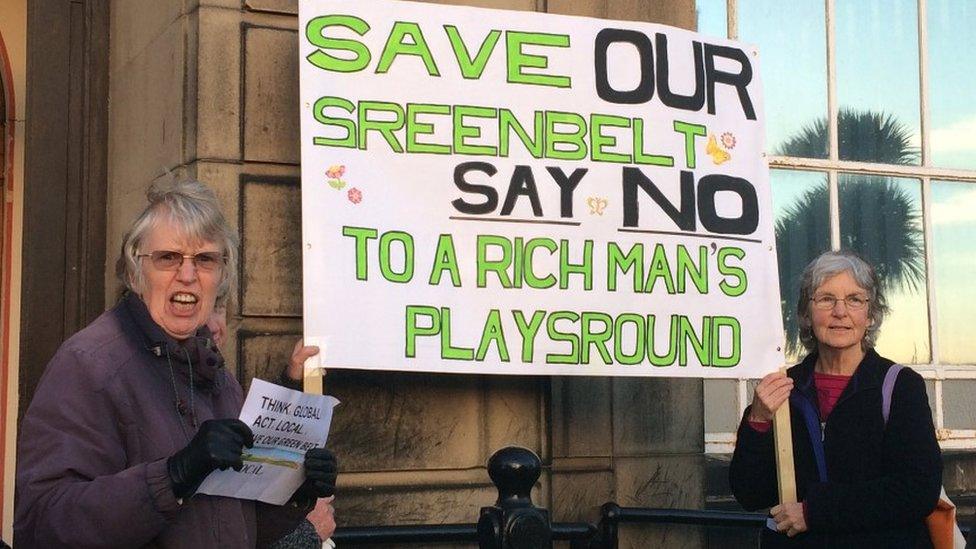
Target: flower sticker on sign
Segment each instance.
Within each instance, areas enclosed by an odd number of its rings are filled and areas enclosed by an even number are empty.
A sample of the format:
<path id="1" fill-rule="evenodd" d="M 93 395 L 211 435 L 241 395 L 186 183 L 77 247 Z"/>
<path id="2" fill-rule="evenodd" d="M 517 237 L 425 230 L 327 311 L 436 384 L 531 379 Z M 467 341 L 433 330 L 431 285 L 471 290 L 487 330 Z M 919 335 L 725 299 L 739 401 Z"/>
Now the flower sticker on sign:
<path id="1" fill-rule="evenodd" d="M 341 179 L 345 172 L 345 165 L 332 165 L 326 171 L 326 175 L 328 179 L 328 183 L 333 189 L 340 190 L 346 186 L 346 183 Z"/>
<path id="2" fill-rule="evenodd" d="M 359 189 L 354 187 L 354 188 L 349 189 L 347 193 L 347 197 L 350 202 L 354 204 L 358 204 L 362 201 L 362 197 L 363 197 L 362 193 Z"/>

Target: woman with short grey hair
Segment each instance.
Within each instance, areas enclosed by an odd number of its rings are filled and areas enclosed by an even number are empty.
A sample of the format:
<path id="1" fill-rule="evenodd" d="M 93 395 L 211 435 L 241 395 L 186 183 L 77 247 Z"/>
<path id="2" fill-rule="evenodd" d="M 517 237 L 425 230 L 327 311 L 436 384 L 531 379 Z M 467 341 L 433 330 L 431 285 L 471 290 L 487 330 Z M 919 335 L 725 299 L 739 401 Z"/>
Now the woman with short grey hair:
<path id="1" fill-rule="evenodd" d="M 786 373 L 769 373 L 758 385 L 751 405 L 744 411 L 730 468 L 730 483 L 736 499 L 748 510 L 770 508 L 770 518 L 761 538 L 763 547 L 930 547 L 924 519 L 936 506 L 941 489 L 941 457 L 922 376 L 879 355 L 874 349 L 888 306 L 875 269 L 861 257 L 849 251 L 829 251 L 814 259 L 803 272 L 797 309 L 801 342 L 810 354 Z M 776 410 L 786 402 L 790 405 L 798 503 L 778 501 L 772 420 Z"/>
<path id="2" fill-rule="evenodd" d="M 148 193 L 149 203 L 125 235 L 116 271 L 128 290 L 118 304 L 65 342 L 47 367 L 20 428 L 14 529 L 17 547 L 263 547 L 295 529 L 318 498 L 333 495 L 337 472 L 335 457 L 324 447 L 307 451 L 304 462 L 306 479 L 285 508 L 252 501 L 196 493 L 202 481 L 215 469 L 242 469 L 244 449 L 254 444 L 250 427 L 237 419 L 244 400 L 240 384 L 226 369 L 207 324 L 217 301 L 227 295 L 236 280 L 237 236 L 225 220 L 213 191 L 197 181 L 153 186 Z"/>
<path id="3" fill-rule="evenodd" d="M 212 191 L 201 183 L 194 181 L 185 181 L 167 185 L 153 185 L 147 194 L 149 204 L 135 220 L 123 238 L 120 254 L 116 262 L 116 275 L 129 292 L 139 294 L 144 283 L 143 266 L 140 255 L 140 247 L 151 231 L 164 217 L 172 217 L 181 220 L 182 237 L 191 241 L 214 241 L 222 252 L 221 275 L 217 290 L 218 300 L 226 296 L 230 288 L 236 286 L 239 238 L 237 234 L 228 224 Z"/>

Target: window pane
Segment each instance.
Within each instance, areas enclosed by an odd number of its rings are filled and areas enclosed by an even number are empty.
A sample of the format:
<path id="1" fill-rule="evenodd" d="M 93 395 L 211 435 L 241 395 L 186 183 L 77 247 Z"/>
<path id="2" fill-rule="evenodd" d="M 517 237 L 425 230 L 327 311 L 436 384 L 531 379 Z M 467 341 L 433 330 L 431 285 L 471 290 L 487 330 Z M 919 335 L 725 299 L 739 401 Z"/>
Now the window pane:
<path id="1" fill-rule="evenodd" d="M 878 353 L 898 362 L 912 364 L 930 362 L 924 250 L 921 214 L 921 184 L 919 180 L 854 174 L 840 174 L 839 187 L 840 225 L 842 246 L 857 252 L 874 265 L 877 271 L 890 308 L 889 316 L 885 319 L 877 345 Z"/>
<path id="2" fill-rule="evenodd" d="M 766 0 L 738 0 L 738 24 L 739 38 L 744 42 L 757 44 L 760 52 L 760 68 L 764 92 L 768 150 L 774 154 L 818 158 L 827 158 L 827 135 L 825 118 L 827 110 L 825 7 L 823 0 L 799 0 L 787 2 L 776 2 L 774 7 Z"/>
<path id="3" fill-rule="evenodd" d="M 943 385 L 944 413 L 945 427 L 949 429 L 976 429 L 976 407 L 972 406 L 973 397 L 976 393 L 976 380 L 944 380 Z"/>
<path id="4" fill-rule="evenodd" d="M 733 380 L 716 380 L 706 379 L 704 383 L 705 433 L 715 433 L 736 432 L 739 419 L 737 403 L 737 382 Z"/>
<path id="5" fill-rule="evenodd" d="M 971 52 L 976 51 L 976 4 L 970 0 L 927 0 L 929 109 L 931 124 L 930 147 L 933 165 L 958 168 L 976 168 L 976 105 L 973 101 L 973 91 L 976 87 L 976 73 L 973 69 Z"/>
<path id="6" fill-rule="evenodd" d="M 698 32 L 708 35 L 725 38 L 727 37 L 727 0 L 697 0 L 697 28 Z"/>
<path id="7" fill-rule="evenodd" d="M 773 203 L 782 310 L 787 337 L 787 361 L 791 363 L 806 354 L 799 342 L 795 310 L 798 297 L 800 276 L 808 263 L 823 251 L 830 249 L 829 222 L 829 201 L 827 189 L 827 177 L 826 173 L 783 170 L 771 170 L 770 174 Z"/>
<path id="8" fill-rule="evenodd" d="M 933 181 L 931 189 L 931 209 L 933 236 L 933 266 L 936 286 L 937 323 L 940 362 L 976 364 L 976 347 L 973 343 L 972 313 L 976 298 L 976 287 L 973 283 L 973 277 L 976 272 L 976 184 L 968 183 Z"/>
<path id="9" fill-rule="evenodd" d="M 917 0 L 836 0 L 837 95 L 840 108 L 838 131 L 840 158 L 846 160 L 900 164 L 919 164 L 919 75 L 917 16 Z"/>

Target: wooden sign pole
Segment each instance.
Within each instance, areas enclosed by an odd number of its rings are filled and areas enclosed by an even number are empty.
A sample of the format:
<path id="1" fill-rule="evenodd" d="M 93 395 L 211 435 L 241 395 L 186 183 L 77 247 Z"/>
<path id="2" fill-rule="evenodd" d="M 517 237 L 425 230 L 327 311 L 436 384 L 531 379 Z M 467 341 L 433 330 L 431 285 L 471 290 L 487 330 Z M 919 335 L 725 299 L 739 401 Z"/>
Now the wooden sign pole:
<path id="1" fill-rule="evenodd" d="M 773 421 L 774 436 L 779 498 L 780 503 L 797 503 L 795 472 L 792 442 L 792 433 L 789 400 L 779 407 L 775 413 Z M 782 367 L 781 372 L 785 373 L 786 369 Z"/>
<path id="2" fill-rule="evenodd" d="M 303 392 L 316 395 L 324 395 L 322 359 L 324 355 L 325 349 L 324 343 L 317 341 L 310 341 L 306 340 L 303 345 L 318 346 L 320 350 L 318 354 L 308 358 L 305 362 L 303 370 Z"/>
<path id="3" fill-rule="evenodd" d="M 321 368 L 316 367 L 314 368 L 305 368 L 304 370 L 303 391 L 310 394 L 321 395 L 323 394 L 323 378 Z"/>

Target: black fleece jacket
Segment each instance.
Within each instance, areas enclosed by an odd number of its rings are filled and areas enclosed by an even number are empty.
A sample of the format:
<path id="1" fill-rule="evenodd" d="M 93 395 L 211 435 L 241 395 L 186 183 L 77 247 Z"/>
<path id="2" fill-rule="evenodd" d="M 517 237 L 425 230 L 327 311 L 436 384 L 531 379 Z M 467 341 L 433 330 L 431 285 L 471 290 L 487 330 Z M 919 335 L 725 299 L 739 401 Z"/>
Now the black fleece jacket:
<path id="1" fill-rule="evenodd" d="M 827 477 L 826 483 L 819 478 L 809 431 L 797 406 L 797 399 L 806 399 L 819 411 L 813 378 L 816 351 L 787 371 L 795 383 L 790 406 L 798 498 L 806 504 L 808 532 L 791 539 L 765 528 L 762 535 L 762 546 L 767 547 L 931 547 L 923 520 L 936 506 L 942 482 L 942 465 L 923 379 L 908 367 L 901 371 L 894 386 L 889 419 L 886 426 L 882 414 L 882 387 L 884 376 L 892 362 L 869 350 L 853 375 L 827 420 L 814 435 L 823 439 Z M 759 433 L 748 425 L 748 408 L 741 421 L 730 469 L 730 481 L 733 494 L 746 510 L 764 509 L 778 504 L 773 432 Z"/>

